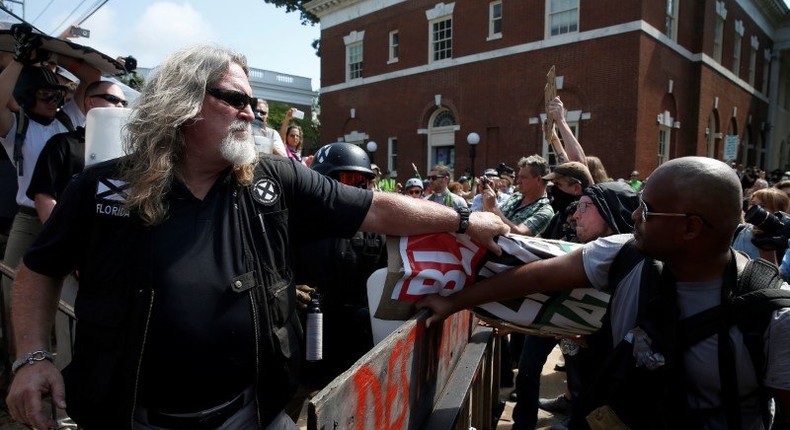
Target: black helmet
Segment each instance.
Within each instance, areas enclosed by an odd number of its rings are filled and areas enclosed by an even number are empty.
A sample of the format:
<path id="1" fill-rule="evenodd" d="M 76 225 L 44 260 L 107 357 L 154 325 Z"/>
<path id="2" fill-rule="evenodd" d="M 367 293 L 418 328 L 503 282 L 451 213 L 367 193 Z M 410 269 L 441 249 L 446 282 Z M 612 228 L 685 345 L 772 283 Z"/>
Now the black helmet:
<path id="1" fill-rule="evenodd" d="M 326 176 L 337 179 L 339 172 L 358 172 L 362 173 L 370 179 L 374 178 L 375 174 L 371 168 L 370 160 L 365 150 L 358 146 L 353 144 L 343 142 L 339 142 L 323 146 L 315 154 L 311 167 L 314 170 Z"/>
<path id="2" fill-rule="evenodd" d="M 36 91 L 39 89 L 55 89 L 64 91 L 68 88 L 60 83 L 55 73 L 46 68 L 33 66 L 25 66 L 20 75 L 13 92 L 14 99 L 25 109 L 30 109 L 35 105 L 36 99 Z"/>

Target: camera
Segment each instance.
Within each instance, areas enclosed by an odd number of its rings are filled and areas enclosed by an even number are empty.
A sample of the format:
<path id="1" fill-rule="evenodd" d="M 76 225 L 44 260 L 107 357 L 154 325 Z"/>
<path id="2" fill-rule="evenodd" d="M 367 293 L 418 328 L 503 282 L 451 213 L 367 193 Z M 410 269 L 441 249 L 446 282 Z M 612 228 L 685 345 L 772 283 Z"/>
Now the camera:
<path id="1" fill-rule="evenodd" d="M 745 221 L 760 229 L 762 233 L 755 233 L 752 243 L 759 248 L 765 250 L 780 250 L 786 248 L 788 240 L 790 237 L 790 215 L 783 212 L 769 213 L 764 207 L 757 205 L 753 205 L 746 213 L 744 217 Z"/>
<path id="2" fill-rule="evenodd" d="M 72 26 L 70 29 L 70 35 L 74 37 L 80 37 L 89 38 L 90 36 L 90 30 L 82 28 L 76 26 Z"/>
<path id="3" fill-rule="evenodd" d="M 496 169 L 497 171 L 500 175 L 505 174 L 511 176 L 515 174 L 515 170 L 504 163 L 500 163 L 497 167 Z"/>

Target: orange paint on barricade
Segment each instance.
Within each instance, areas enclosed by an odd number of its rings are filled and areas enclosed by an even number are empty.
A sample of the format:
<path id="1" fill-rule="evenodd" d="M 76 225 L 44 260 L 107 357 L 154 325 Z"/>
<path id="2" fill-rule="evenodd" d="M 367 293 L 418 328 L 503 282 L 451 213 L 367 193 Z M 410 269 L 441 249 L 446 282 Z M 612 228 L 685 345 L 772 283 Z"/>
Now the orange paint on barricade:
<path id="1" fill-rule="evenodd" d="M 417 319 L 408 320 L 402 328 L 380 344 L 313 398 L 310 404 L 309 428 L 349 428 L 359 430 L 398 430 L 418 427 L 431 411 L 469 339 L 472 316 L 468 311 L 462 311 L 446 319 L 442 325 L 426 329 L 424 325 L 425 313 L 419 314 Z"/>

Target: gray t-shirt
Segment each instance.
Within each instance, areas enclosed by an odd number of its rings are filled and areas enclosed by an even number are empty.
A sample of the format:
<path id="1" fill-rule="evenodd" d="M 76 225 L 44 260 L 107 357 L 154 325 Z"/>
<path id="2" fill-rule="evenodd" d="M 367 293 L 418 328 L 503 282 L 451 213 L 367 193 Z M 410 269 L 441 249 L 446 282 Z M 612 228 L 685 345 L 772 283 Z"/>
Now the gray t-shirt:
<path id="1" fill-rule="evenodd" d="M 721 404 L 720 394 L 721 390 L 718 363 L 718 335 L 713 335 L 690 348 L 684 355 L 684 364 L 688 386 L 688 404 L 691 409 L 715 408 Z M 790 308 L 775 311 L 765 335 L 765 356 L 768 361 L 764 385 L 768 387 L 783 390 L 790 390 L 790 343 Z M 639 262 L 619 284 L 611 301 L 610 315 L 614 342 L 618 343 L 630 329 L 634 328 L 638 309 L 640 277 L 644 262 Z M 608 271 L 615 257 L 624 244 L 633 237 L 629 234 L 605 237 L 586 244 L 583 250 L 583 262 L 588 279 L 596 289 L 608 288 Z M 683 318 L 720 304 L 721 279 L 707 282 L 678 282 L 677 288 L 681 317 Z M 743 396 L 754 392 L 758 386 L 754 369 L 749 353 L 742 341 L 742 334 L 736 326 L 730 329 L 730 337 L 736 348 L 735 355 L 736 367 L 739 377 L 739 393 Z M 763 429 L 761 418 L 754 395 L 742 403 L 743 429 Z M 727 429 L 726 420 L 723 414 L 713 416 L 704 428 L 709 429 Z M 790 289 L 786 282 L 782 289 Z"/>

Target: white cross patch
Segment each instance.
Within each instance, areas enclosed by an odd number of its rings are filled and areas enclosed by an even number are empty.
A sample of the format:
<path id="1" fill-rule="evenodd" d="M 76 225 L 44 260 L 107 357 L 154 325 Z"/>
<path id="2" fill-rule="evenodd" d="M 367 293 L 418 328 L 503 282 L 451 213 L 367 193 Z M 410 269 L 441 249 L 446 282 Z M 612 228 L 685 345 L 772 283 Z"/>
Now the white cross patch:
<path id="1" fill-rule="evenodd" d="M 273 180 L 268 178 L 264 178 L 259 180 L 254 184 L 252 192 L 254 199 L 263 205 L 270 206 L 276 203 L 279 199 L 281 194 L 279 184 Z"/>

